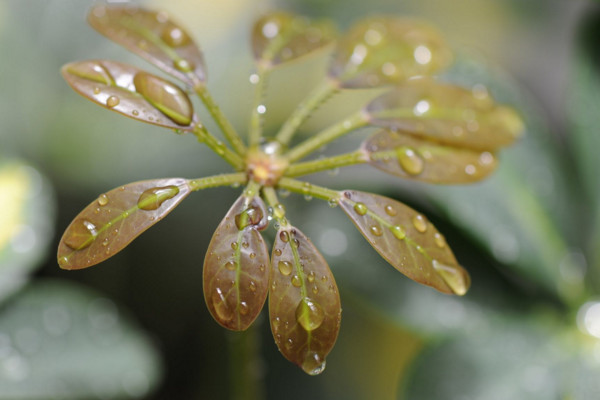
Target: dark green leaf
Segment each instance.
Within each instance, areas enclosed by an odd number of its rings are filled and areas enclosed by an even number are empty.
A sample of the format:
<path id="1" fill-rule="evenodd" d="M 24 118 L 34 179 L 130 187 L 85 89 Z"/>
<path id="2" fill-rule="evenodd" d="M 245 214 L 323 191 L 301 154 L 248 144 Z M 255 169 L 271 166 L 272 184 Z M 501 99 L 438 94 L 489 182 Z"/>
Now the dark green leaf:
<path id="1" fill-rule="evenodd" d="M 260 232 L 268 224 L 266 207 L 259 196 L 249 197 L 242 195 L 233 205 L 217 228 L 209 245 L 204 262 L 203 279 L 204 294 L 208 309 L 217 322 L 226 328 L 239 331 L 247 329 L 259 314 L 263 307 L 268 293 L 268 277 L 270 264 L 268 250 Z"/>
<path id="2" fill-rule="evenodd" d="M 398 270 L 415 281 L 432 287 L 442 292 L 451 294 L 464 295 L 470 287 L 470 279 L 468 274 L 457 262 L 445 239 L 429 221 L 421 214 L 401 203 L 385 197 L 368 193 L 348 190 L 340 193 L 339 205 L 379 254 Z"/>
<path id="3" fill-rule="evenodd" d="M 271 286 L 269 290 L 269 312 L 272 331 L 279 350 L 290 361 L 299 366 L 307 373 L 311 375 L 319 374 L 324 370 L 326 357 L 333 347 L 339 332 L 341 317 L 341 308 L 338 290 L 333 276 L 325 260 L 309 239 L 295 227 L 283 226 L 277 232 L 272 253 Z"/>
<path id="4" fill-rule="evenodd" d="M 191 192 L 186 179 L 179 178 L 169 178 L 143 181 L 127 184 L 101 195 L 81 212 L 67 228 L 61 239 L 58 250 L 58 262 L 62 269 L 81 269 L 100 263 L 123 249 L 135 238 L 163 218 L 177 206 Z"/>
<path id="5" fill-rule="evenodd" d="M 109 6 L 99 5 L 92 8 L 88 16 L 88 21 L 92 27 L 105 36 L 145 59 L 167 73 L 192 86 L 205 82 L 205 66 L 202 54 L 185 29 L 173 22 L 164 11 L 157 12 L 134 6 Z"/>

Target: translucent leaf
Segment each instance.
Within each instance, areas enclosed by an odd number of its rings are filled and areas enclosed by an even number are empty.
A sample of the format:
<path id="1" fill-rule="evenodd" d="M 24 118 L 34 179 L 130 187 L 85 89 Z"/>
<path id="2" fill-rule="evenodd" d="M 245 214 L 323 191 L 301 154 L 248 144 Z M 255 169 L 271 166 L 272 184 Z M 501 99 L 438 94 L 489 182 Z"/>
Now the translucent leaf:
<path id="1" fill-rule="evenodd" d="M 341 319 L 341 308 L 338 290 L 333 276 L 325 260 L 309 239 L 295 227 L 288 226 L 280 228 L 275 239 L 272 255 L 271 284 L 269 291 L 269 312 L 272 330 L 277 346 L 285 358 L 301 367 L 307 374 L 314 375 L 321 373 L 325 367 L 325 358 L 332 348 L 337 338 Z"/>
<path id="2" fill-rule="evenodd" d="M 456 184 L 474 182 L 482 179 L 489 175 L 496 167 L 496 158 L 492 153 L 441 145 L 434 142 L 420 139 L 403 132 L 393 132 L 389 130 L 382 130 L 369 138 L 362 144 L 362 148 L 369 158 L 369 164 L 383 171 L 400 177 L 435 183 L 441 183 Z"/>
<path id="3" fill-rule="evenodd" d="M 301 57 L 329 44 L 335 39 L 336 31 L 333 25 L 326 21 L 312 21 L 304 17 L 282 12 L 275 12 L 266 15 L 257 20 L 252 31 L 252 48 L 255 59 L 265 67 L 272 67 Z"/>
<path id="4" fill-rule="evenodd" d="M 173 210 L 190 192 L 187 180 L 180 178 L 168 178 L 135 182 L 119 187 L 101 195 L 81 212 L 66 229 L 59 244 L 58 253 L 58 262 L 62 269 L 79 269 L 88 267 L 101 262 L 112 256 L 127 246 L 130 242 Z"/>
<path id="5" fill-rule="evenodd" d="M 71 400 L 101 398 L 108 399 L 147 398 L 159 382 L 161 373 L 159 356 L 149 337 L 136 326 L 126 312 L 110 300 L 98 293 L 78 285 L 47 280 L 30 285 L 4 305 L 0 318 L 0 372 L 0 399 L 58 399 Z"/>
<path id="6" fill-rule="evenodd" d="M 519 116 L 511 108 L 495 104 L 484 85 L 475 85 L 471 91 L 457 86 L 442 84 L 429 79 L 413 79 L 373 100 L 364 110 L 370 115 L 370 123 L 377 126 L 406 131 L 416 136 L 425 137 L 447 144 L 480 150 L 493 150 L 510 144 L 524 131 L 524 126 Z"/>
<path id="7" fill-rule="evenodd" d="M 88 99 L 104 107 L 120 113 L 128 117 L 156 125 L 177 129 L 190 129 L 194 118 L 193 107 L 189 98 L 185 92 L 173 83 L 129 65 L 105 60 L 90 60 L 66 64 L 62 69 L 62 73 L 65 79 L 74 90 Z"/>
<path id="8" fill-rule="evenodd" d="M 171 20 L 169 16 L 163 11 L 157 12 L 134 6 L 108 6 L 100 5 L 92 8 L 88 16 L 88 21 L 92 27 L 105 36 L 145 59 L 167 73 L 188 84 L 194 86 L 205 81 L 205 66 L 202 54 L 186 30 Z"/>
<path id="9" fill-rule="evenodd" d="M 457 262 L 445 239 L 429 221 L 421 214 L 399 202 L 385 197 L 368 193 L 355 191 L 344 191 L 340 194 L 339 205 L 379 254 L 398 270 L 410 278 L 420 283 L 430 286 L 442 292 L 451 294 L 464 295 L 470 286 L 470 278 L 468 274 Z"/>
<path id="10" fill-rule="evenodd" d="M 417 75 L 427 75 L 432 74 L 448 66 L 452 60 L 452 55 L 441 35 L 436 29 L 422 22 L 406 19 L 387 17 L 374 17 L 357 22 L 338 43 L 335 51 L 334 58 L 329 70 L 329 75 L 339 81 L 342 87 L 349 88 L 365 88 L 391 84 L 397 84 Z"/>
<path id="11" fill-rule="evenodd" d="M 268 223 L 266 207 L 259 196 L 247 197 L 242 195 L 233 205 L 217 228 L 209 245 L 204 262 L 203 280 L 204 294 L 208 309 L 217 322 L 226 328 L 239 331 L 247 329 L 259 314 L 263 307 L 268 293 L 269 253 L 259 230 L 265 229 Z"/>

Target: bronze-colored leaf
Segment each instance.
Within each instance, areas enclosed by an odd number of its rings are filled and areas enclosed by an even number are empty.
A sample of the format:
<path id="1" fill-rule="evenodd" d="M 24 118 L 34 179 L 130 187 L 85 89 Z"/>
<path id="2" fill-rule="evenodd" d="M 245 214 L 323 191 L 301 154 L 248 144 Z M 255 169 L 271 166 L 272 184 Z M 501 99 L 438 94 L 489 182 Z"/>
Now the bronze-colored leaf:
<path id="1" fill-rule="evenodd" d="M 276 236 L 272 254 L 272 267 L 270 276 L 271 286 L 269 290 L 269 311 L 272 331 L 277 345 L 282 354 L 290 361 L 300 366 L 307 374 L 314 375 L 321 373 L 325 367 L 325 359 L 336 341 L 341 322 L 341 308 L 339 295 L 334 278 L 325 260 L 309 239 L 295 227 L 285 226 L 280 228 Z"/>
<path id="2" fill-rule="evenodd" d="M 489 175 L 496 167 L 496 158 L 493 153 L 442 145 L 415 137 L 403 132 L 393 132 L 389 130 L 383 130 L 376 133 L 362 143 L 362 149 L 367 155 L 369 164 L 390 174 L 406 178 L 435 183 L 456 184 L 474 182 L 482 179 Z"/>
<path id="3" fill-rule="evenodd" d="M 350 88 L 367 88 L 390 84 L 397 84 L 411 77 L 422 75 L 430 75 L 448 66 L 452 59 L 452 55 L 441 35 L 435 28 L 423 22 L 407 19 L 388 17 L 372 17 L 357 22 L 337 44 L 333 61 L 329 70 L 329 75 L 339 81 L 341 87 Z"/>
<path id="4" fill-rule="evenodd" d="M 338 201 L 340 206 L 377 252 L 393 266 L 408 277 L 418 282 L 432 287 L 442 292 L 451 294 L 464 295 L 470 286 L 470 279 L 468 274 L 457 262 L 445 239 L 429 221 L 421 214 L 401 203 L 385 197 L 369 193 L 354 191 L 342 191 Z"/>
<path id="5" fill-rule="evenodd" d="M 511 143 L 522 134 L 523 124 L 519 116 L 511 108 L 496 104 L 483 85 L 477 85 L 471 90 L 452 85 L 438 83 L 430 79 L 413 79 L 373 100 L 365 109 L 370 116 L 370 124 L 378 126 L 406 131 L 416 136 L 426 137 L 442 143 L 479 150 L 493 150 Z"/>
<path id="6" fill-rule="evenodd" d="M 119 187 L 101 195 L 81 212 L 66 229 L 60 241 L 58 249 L 58 263 L 62 269 L 82 269 L 99 263 L 116 254 L 128 245 L 135 238 L 162 219 L 178 205 L 190 192 L 187 180 L 180 178 L 168 178 L 135 182 Z"/>
<path id="7" fill-rule="evenodd" d="M 167 73 L 192 86 L 205 82 L 205 66 L 203 56 L 201 52 L 185 29 L 175 22 L 163 11 L 157 12 L 134 6 L 110 6 L 100 5 L 92 8 L 88 16 L 88 21 L 93 28 L 103 35 L 145 59 Z"/>
<path id="8" fill-rule="evenodd" d="M 336 28 L 329 21 L 312 21 L 307 18 L 283 12 L 275 12 L 266 15 L 257 20 L 252 31 L 252 48 L 255 59 L 264 67 L 272 67 L 296 59 L 328 45 L 336 38 Z"/>
<path id="9" fill-rule="evenodd" d="M 268 225 L 267 211 L 263 202 L 258 196 L 248 197 L 242 195 L 233 205 L 217 228 L 209 245 L 204 262 L 203 280 L 204 294 L 209 311 L 218 323 L 224 327 L 233 330 L 246 330 L 255 319 L 263 308 L 268 292 L 269 254 L 263 238 L 259 231 Z"/>
<path id="10" fill-rule="evenodd" d="M 66 64 L 62 69 L 62 73 L 65 79 L 74 90 L 86 98 L 104 107 L 122 114 L 128 117 L 156 125 L 179 130 L 191 130 L 195 118 L 191 101 L 185 92 L 173 83 L 129 65 L 105 60 L 90 60 Z"/>

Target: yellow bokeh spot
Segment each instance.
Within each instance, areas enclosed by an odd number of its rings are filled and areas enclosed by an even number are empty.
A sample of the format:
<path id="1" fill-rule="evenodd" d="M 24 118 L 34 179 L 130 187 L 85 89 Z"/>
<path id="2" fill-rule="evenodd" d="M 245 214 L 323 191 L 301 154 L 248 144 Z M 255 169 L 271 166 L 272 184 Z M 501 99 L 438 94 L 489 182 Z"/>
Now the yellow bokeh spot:
<path id="1" fill-rule="evenodd" d="M 20 166 L 15 164 L 9 165 L 0 169 L 0 203 L 2 207 L 0 210 L 0 251 L 2 251 L 17 231 L 22 221 L 22 209 L 27 196 L 28 189 L 30 188 L 30 178 L 26 171 Z"/>

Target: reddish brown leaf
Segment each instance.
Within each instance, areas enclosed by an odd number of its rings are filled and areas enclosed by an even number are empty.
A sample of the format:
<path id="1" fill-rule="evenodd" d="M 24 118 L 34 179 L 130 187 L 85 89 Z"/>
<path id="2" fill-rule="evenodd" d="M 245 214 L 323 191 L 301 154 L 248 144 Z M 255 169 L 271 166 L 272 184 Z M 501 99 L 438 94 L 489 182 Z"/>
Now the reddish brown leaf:
<path id="1" fill-rule="evenodd" d="M 523 131 L 523 124 L 516 112 L 505 106 L 497 105 L 482 85 L 477 85 L 471 90 L 451 85 L 443 84 L 426 78 L 411 80 L 372 101 L 365 109 L 370 116 L 370 124 L 387 128 L 405 131 L 417 136 L 427 138 L 450 145 L 484 151 L 492 151 L 512 143 Z"/>
<path id="2" fill-rule="evenodd" d="M 210 312 L 217 322 L 226 328 L 239 331 L 247 329 L 259 314 L 263 307 L 268 293 L 268 273 L 270 266 L 268 250 L 259 231 L 268 226 L 267 212 L 263 202 L 258 196 L 248 197 L 243 195 L 233 205 L 217 228 L 209 245 L 204 262 L 203 281 L 205 299 Z"/>
<path id="3" fill-rule="evenodd" d="M 62 69 L 62 73 L 65 79 L 74 90 L 88 99 L 106 108 L 120 113 L 128 117 L 152 124 L 174 129 L 187 130 L 193 129 L 192 123 L 194 118 L 193 107 L 186 93 L 174 84 L 130 65 L 104 60 L 91 60 L 67 64 Z"/>
<path id="4" fill-rule="evenodd" d="M 112 256 L 127 246 L 130 242 L 173 210 L 190 192 L 187 180 L 180 178 L 150 180 L 131 183 L 112 190 L 100 196 L 83 210 L 66 229 L 60 241 L 58 251 L 58 262 L 62 269 L 79 269 L 88 267 L 101 262 Z"/>
<path id="5" fill-rule="evenodd" d="M 344 191 L 340 193 L 339 205 L 378 253 L 393 266 L 408 277 L 418 282 L 432 287 L 444 293 L 464 295 L 470 286 L 470 279 L 468 274 L 457 262 L 445 239 L 429 221 L 421 214 L 401 203 L 385 197 L 369 193 L 354 191 Z"/>
<path id="6" fill-rule="evenodd" d="M 275 12 L 266 15 L 257 20 L 252 31 L 252 48 L 255 59 L 265 67 L 272 67 L 282 63 L 294 60 L 332 43 L 336 35 L 336 31 L 332 24 L 326 21 L 312 21 L 304 17 L 282 12 Z"/>
<path id="7" fill-rule="evenodd" d="M 334 278 L 325 260 L 307 237 L 295 227 L 285 226 L 278 231 L 273 248 L 272 257 L 272 267 L 270 277 L 271 285 L 269 289 L 269 311 L 273 335 L 280 351 L 288 360 L 300 366 L 307 374 L 314 375 L 321 373 L 325 367 L 325 359 L 336 341 L 341 322 L 341 308 L 339 295 Z"/>
<path id="8" fill-rule="evenodd" d="M 368 138 L 362 145 L 362 149 L 368 156 L 369 164 L 383 171 L 400 177 L 435 183 L 456 184 L 474 182 L 482 179 L 489 175 L 496 167 L 496 158 L 492 153 L 441 145 L 434 142 L 420 139 L 403 132 L 394 132 L 387 130 L 383 130 Z"/>
<path id="9" fill-rule="evenodd" d="M 415 76 L 432 74 L 446 67 L 451 63 L 452 55 L 441 35 L 436 29 L 422 22 L 409 19 L 386 17 L 372 17 L 357 22 L 337 44 L 332 63 L 329 70 L 329 75 L 337 79 L 342 87 L 349 88 L 365 88 L 391 84 L 397 84 Z"/>
<path id="10" fill-rule="evenodd" d="M 205 66 L 202 54 L 188 33 L 179 25 L 171 20 L 165 12 L 157 12 L 134 6 L 108 6 L 100 5 L 92 8 L 88 16 L 88 21 L 92 27 L 105 36 L 145 59 L 167 73 L 188 84 L 194 86 L 205 81 Z"/>

